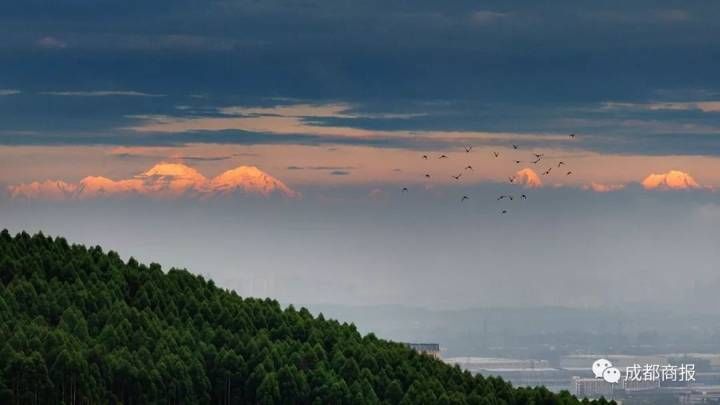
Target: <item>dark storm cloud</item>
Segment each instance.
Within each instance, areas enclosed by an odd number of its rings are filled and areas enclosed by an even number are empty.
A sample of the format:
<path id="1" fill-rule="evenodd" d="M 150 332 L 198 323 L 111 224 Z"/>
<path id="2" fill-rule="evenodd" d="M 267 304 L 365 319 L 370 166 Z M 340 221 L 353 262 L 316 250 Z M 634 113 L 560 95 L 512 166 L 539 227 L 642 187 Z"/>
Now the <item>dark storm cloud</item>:
<path id="1" fill-rule="evenodd" d="M 377 1 L 359 2 L 337 1 L 234 0 L 212 1 L 182 0 L 135 1 L 99 0 L 11 0 L 0 3 L 0 63 L 3 67 L 0 89 L 22 89 L 22 94 L 0 98 L 0 144 L 53 144 L 178 145 L 187 142 L 266 143 L 355 143 L 386 147 L 412 147 L 412 141 L 388 139 L 372 140 L 321 138 L 312 134 L 278 135 L 232 132 L 168 134 L 129 134 L 115 129 L 128 125 L 131 115 L 212 116 L 217 106 L 269 104 L 274 100 L 347 101 L 364 112 L 426 114 L 402 120 L 381 117 L 312 119 L 320 125 L 343 125 L 374 130 L 460 130 L 547 133 L 579 132 L 584 136 L 583 146 L 597 151 L 695 154 L 716 153 L 719 115 L 696 111 L 649 111 L 633 108 L 604 111 L 598 107 L 607 102 L 695 101 L 717 98 L 720 91 L 717 60 L 720 53 L 720 26 L 714 22 L 720 3 L 713 1 L 570 1 L 540 2 L 527 0 L 509 1 Z"/>
<path id="2" fill-rule="evenodd" d="M 61 135 L 29 132 L 7 131 L 0 131 L 0 145 L 52 145 L 56 146 L 79 145 L 150 146 L 181 146 L 190 143 L 202 143 L 252 145 L 264 144 L 277 145 L 285 144 L 296 145 L 319 145 L 328 144 L 373 146 L 377 147 L 410 148 L 417 147 L 417 142 L 409 139 L 396 139 L 388 138 L 366 139 L 351 138 L 340 136 L 323 136 L 300 134 L 281 135 L 251 132 L 236 130 L 227 130 L 208 132 L 191 132 L 175 134 L 123 134 L 113 133 L 103 134 L 91 133 L 87 134 L 67 133 Z M 425 147 L 433 146 L 442 147 L 444 143 L 436 141 L 423 143 Z"/>
<path id="3" fill-rule="evenodd" d="M 119 159 L 130 159 L 153 160 L 161 160 L 169 157 L 164 155 L 143 154 L 135 153 L 125 152 L 123 153 L 113 153 L 112 156 Z M 172 159 L 175 159 L 187 161 L 196 161 L 200 162 L 207 161 L 222 161 L 232 159 L 233 156 L 189 156 L 180 155 L 176 156 L 171 156 Z"/>
<path id="4" fill-rule="evenodd" d="M 455 2 L 407 1 L 215 1 L 163 0 L 155 2 L 75 1 L 4 1 L 0 11 L 6 37 L 3 53 L 7 77 L 22 82 L 57 84 L 60 78 L 77 87 L 93 81 L 177 89 L 198 89 L 308 98 L 317 97 L 373 98 L 384 97 L 442 97 L 524 99 L 600 99 L 612 95 L 623 99 L 641 96 L 661 84 L 674 87 L 718 85 L 713 62 L 720 32 L 712 17 L 720 6 L 714 1 L 681 2 L 673 1 L 602 2 L 570 1 L 544 2 L 520 1 Z M 44 37 L 66 44 L 62 52 L 39 52 L 28 49 Z M 24 69 L 37 63 L 37 69 Z"/>
<path id="5" fill-rule="evenodd" d="M 213 157 L 193 156 L 180 156 L 176 159 L 195 161 L 219 161 L 231 159 L 231 156 L 219 156 Z"/>
<path id="6" fill-rule="evenodd" d="M 95 96 L 55 96 L 25 92 L 8 97 L 0 97 L 0 118 L 4 124 L 0 131 L 0 145 L 99 145 L 178 146 L 193 143 L 322 145 L 326 144 L 359 145 L 387 148 L 440 149 L 460 146 L 449 144 L 441 139 L 424 136 L 429 131 L 443 132 L 480 131 L 538 135 L 537 139 L 529 138 L 521 141 L 523 149 L 540 148 L 549 146 L 541 134 L 579 134 L 581 141 L 572 145 L 587 150 L 610 153 L 660 155 L 667 154 L 715 155 L 720 149 L 720 112 L 709 107 L 686 104 L 663 106 L 643 103 L 537 104 L 484 103 L 461 101 L 439 103 L 409 102 L 385 109 L 386 104 L 357 104 L 341 116 L 304 117 L 300 120 L 308 125 L 304 132 L 284 134 L 228 129 L 162 133 L 130 130 L 126 128 L 142 124 L 148 115 L 178 120 L 235 117 L 224 114 L 205 100 L 194 103 L 183 96 L 184 105 L 178 107 L 179 98 L 134 96 L 128 97 L 123 94 L 145 94 L 138 91 L 127 91 L 121 95 Z M 336 136 L 312 132 L 314 128 L 330 127 L 361 129 L 371 131 L 382 131 L 382 135 L 371 137 L 347 137 L 339 130 Z M 514 141 L 499 138 L 473 141 L 471 136 L 468 143 L 505 146 Z M 279 105 L 291 106 L 301 101 L 294 100 L 281 103 L 261 100 L 248 105 L 263 107 Z M 43 106 L 42 117 L 37 117 L 36 104 Z"/>

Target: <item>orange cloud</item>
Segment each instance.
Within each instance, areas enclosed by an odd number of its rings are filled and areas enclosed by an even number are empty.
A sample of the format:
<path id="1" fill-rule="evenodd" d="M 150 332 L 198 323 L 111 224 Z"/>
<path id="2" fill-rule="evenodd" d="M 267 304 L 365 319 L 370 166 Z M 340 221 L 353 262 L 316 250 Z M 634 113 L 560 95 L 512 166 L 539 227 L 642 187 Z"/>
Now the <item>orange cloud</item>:
<path id="1" fill-rule="evenodd" d="M 223 173 L 209 180 L 193 168 L 183 164 L 163 162 L 130 179 L 113 180 L 105 177 L 93 176 L 86 177 L 76 184 L 50 180 L 16 185 L 7 188 L 12 199 L 39 199 L 48 200 L 91 199 L 115 196 L 128 196 L 139 195 L 160 198 L 175 198 L 187 196 L 209 197 L 230 195 L 239 192 L 266 197 L 277 194 L 287 198 L 300 197 L 299 193 L 291 189 L 279 180 L 252 166 L 241 166 Z"/>
<path id="2" fill-rule="evenodd" d="M 542 181 L 535 171 L 529 168 L 524 168 L 516 173 L 516 179 L 517 183 L 524 185 L 524 187 L 529 188 L 538 188 L 543 186 Z"/>
<path id="3" fill-rule="evenodd" d="M 693 101 L 689 102 L 667 102 L 645 103 L 623 103 L 613 102 L 605 103 L 604 107 L 608 109 L 631 108 L 637 108 L 654 111 L 663 110 L 698 110 L 704 112 L 720 112 L 720 101 Z"/>
<path id="4" fill-rule="evenodd" d="M 352 112 L 352 105 L 343 103 L 333 104 L 297 104 L 268 107 L 250 107 L 236 106 L 217 108 L 217 114 L 206 116 L 183 117 L 166 115 L 134 115 L 128 117 L 138 120 L 137 124 L 123 129 L 138 132 L 171 133 L 183 133 L 188 132 L 237 130 L 285 135 L 290 134 L 309 134 L 319 136 L 358 138 L 381 138 L 385 137 L 417 139 L 420 134 L 424 140 L 440 140 L 451 143 L 465 144 L 482 140 L 524 140 L 567 141 L 567 134 L 535 134 L 469 131 L 440 131 L 376 130 L 344 126 L 321 125 L 316 122 L 318 118 L 379 118 L 404 119 L 413 117 L 419 114 L 361 114 Z"/>
<path id="5" fill-rule="evenodd" d="M 644 179 L 641 184 L 647 190 L 683 190 L 700 188 L 701 186 L 687 173 L 675 170 L 672 170 L 666 173 L 656 174 L 651 174 Z"/>

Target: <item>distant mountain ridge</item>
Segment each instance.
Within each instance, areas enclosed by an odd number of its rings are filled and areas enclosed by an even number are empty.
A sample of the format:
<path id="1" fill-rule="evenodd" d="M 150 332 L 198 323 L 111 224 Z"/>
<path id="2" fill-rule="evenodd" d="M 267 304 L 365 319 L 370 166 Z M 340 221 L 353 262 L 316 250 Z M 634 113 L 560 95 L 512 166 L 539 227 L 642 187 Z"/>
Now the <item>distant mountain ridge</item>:
<path id="1" fill-rule="evenodd" d="M 281 181 L 254 166 L 240 166 L 224 172 L 213 178 L 209 179 L 193 168 L 185 164 L 161 162 L 144 172 L 129 179 L 114 180 L 100 176 L 87 176 L 75 184 L 59 180 L 37 181 L 8 187 L 10 198 L 17 199 L 69 200 L 77 199 L 81 200 L 114 197 L 144 196 L 152 198 L 164 198 L 168 199 L 186 197 L 210 198 L 242 193 L 266 198 L 275 195 L 287 198 L 299 198 L 300 194 L 290 188 Z"/>

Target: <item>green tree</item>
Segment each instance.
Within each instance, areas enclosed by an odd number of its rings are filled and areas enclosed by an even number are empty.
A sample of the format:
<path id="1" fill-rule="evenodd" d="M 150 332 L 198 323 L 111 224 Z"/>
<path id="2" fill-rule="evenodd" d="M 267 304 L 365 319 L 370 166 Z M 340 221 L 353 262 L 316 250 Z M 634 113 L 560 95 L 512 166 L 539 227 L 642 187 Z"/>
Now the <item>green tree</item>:
<path id="1" fill-rule="evenodd" d="M 272 372 L 267 374 L 260 385 L 257 390 L 256 396 L 259 404 L 266 405 L 273 405 L 278 403 L 281 397 L 280 390 L 276 373 Z"/>

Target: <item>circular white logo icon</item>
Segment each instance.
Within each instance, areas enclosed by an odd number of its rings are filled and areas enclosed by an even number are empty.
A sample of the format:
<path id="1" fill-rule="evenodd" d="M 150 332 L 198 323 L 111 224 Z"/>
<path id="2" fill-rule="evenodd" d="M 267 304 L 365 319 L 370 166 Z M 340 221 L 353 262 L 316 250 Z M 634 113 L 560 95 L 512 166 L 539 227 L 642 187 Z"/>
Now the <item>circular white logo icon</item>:
<path id="1" fill-rule="evenodd" d="M 620 381 L 620 370 L 617 368 L 613 367 L 609 367 L 604 370 L 602 375 L 603 379 L 609 383 L 614 384 Z"/>
<path id="2" fill-rule="evenodd" d="M 592 366 L 592 370 L 596 378 L 603 378 L 603 373 L 605 369 L 612 367 L 612 363 L 608 360 L 602 358 L 595 361 Z"/>

